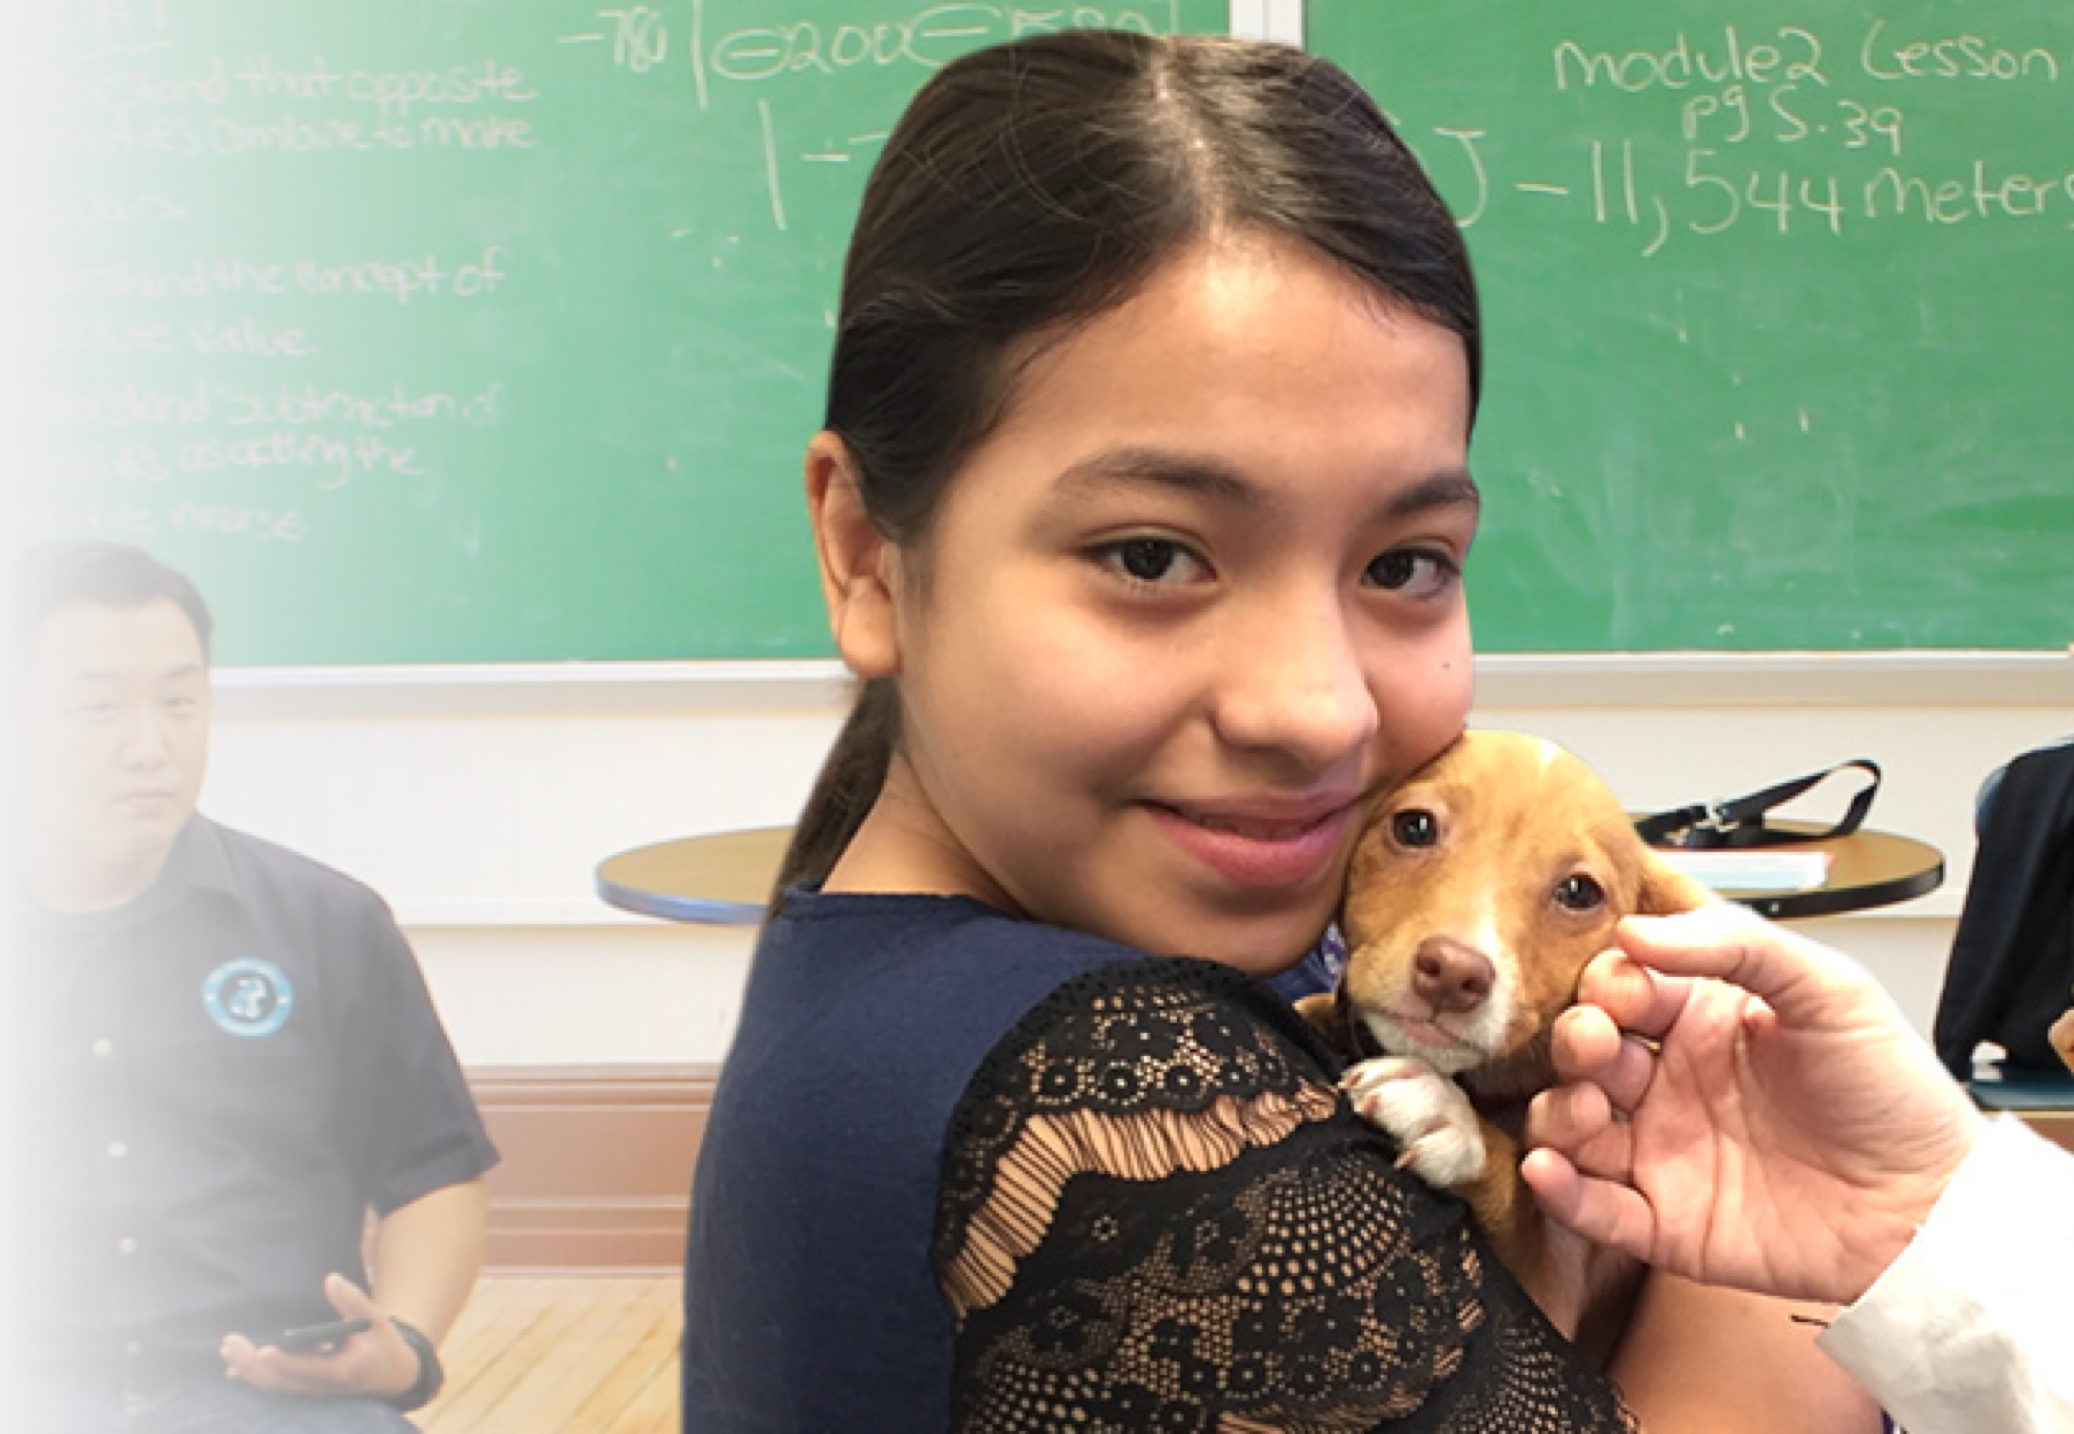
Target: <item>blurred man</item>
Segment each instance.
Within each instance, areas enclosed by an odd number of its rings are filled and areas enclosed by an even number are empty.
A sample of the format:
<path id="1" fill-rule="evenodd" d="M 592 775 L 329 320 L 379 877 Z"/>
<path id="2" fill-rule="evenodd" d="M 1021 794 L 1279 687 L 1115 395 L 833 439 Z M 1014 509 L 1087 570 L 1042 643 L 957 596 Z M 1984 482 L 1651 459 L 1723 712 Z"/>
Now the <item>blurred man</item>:
<path id="1" fill-rule="evenodd" d="M 211 614 L 192 584 L 139 549 L 97 542 L 50 545 L 24 554 L 11 573 L 7 763 L 11 858 L 5 876 L 19 1136 L 10 1148 L 13 1334 L 10 1345 L 23 1370 L 5 1398 L 11 1425 L 44 1431 L 401 1431 L 441 1383 L 436 1347 L 469 1296 L 482 1259 L 486 1203 L 482 1176 L 496 1159 L 410 950 L 382 901 L 350 878 L 197 814 L 209 746 Z M 303 1339 L 286 1331 L 345 1324 Z"/>

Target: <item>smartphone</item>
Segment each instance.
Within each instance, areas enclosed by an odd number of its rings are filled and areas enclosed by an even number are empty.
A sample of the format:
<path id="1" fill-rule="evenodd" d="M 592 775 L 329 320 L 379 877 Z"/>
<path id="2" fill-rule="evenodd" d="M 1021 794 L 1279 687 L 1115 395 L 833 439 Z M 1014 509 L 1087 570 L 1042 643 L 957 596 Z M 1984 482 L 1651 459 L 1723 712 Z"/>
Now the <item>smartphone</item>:
<path id="1" fill-rule="evenodd" d="M 350 1318 L 326 1323 L 287 1329 L 259 1343 L 263 1346 L 271 1346 L 293 1354 L 327 1354 L 333 1352 L 347 1339 L 370 1328 L 372 1324 L 367 1318 Z"/>

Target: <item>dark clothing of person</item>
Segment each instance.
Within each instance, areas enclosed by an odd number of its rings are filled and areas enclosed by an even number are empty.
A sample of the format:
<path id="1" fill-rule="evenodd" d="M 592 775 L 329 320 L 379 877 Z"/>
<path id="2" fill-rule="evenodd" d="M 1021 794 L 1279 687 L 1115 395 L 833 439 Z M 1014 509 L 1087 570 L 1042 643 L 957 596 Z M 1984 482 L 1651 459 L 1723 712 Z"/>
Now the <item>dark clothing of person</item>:
<path id="1" fill-rule="evenodd" d="M 230 1331 L 261 1339 L 286 1327 L 335 1318 L 320 1285 L 332 1271 L 364 1284 L 365 1221 L 481 1175 L 497 1160 L 410 949 L 383 902 L 364 886 L 299 855 L 196 816 L 184 828 L 153 887 L 119 910 L 81 915 L 56 914 L 19 899 L 14 1003 L 20 1058 L 39 1098 L 23 1115 L 17 1167 L 24 1189 L 14 1231 L 27 1281 L 10 1291 L 24 1312 L 27 1367 L 44 1380 L 153 1396 L 189 1379 L 223 1381 L 217 1346 Z"/>
<path id="2" fill-rule="evenodd" d="M 1970 1078 L 1975 1047 L 1984 1040 L 2003 1045 L 2013 1066 L 2059 1075 L 2063 1068 L 2047 1036 L 2052 1023 L 2067 1009 L 2074 984 L 2074 744 L 2061 744 L 2026 752 L 2005 767 L 1982 816 L 1973 870 L 1934 1020 L 1933 1037 L 1939 1057 L 1957 1079 Z"/>
<path id="3" fill-rule="evenodd" d="M 683 1421 L 686 1431 L 1165 1429 L 1388 1429 L 1531 1434 L 1631 1428 L 1610 1385 L 1580 1360 L 1473 1235 L 1465 1207 L 1395 1168 L 1396 1146 L 1352 1114 L 1334 1087 L 1335 1060 L 1269 985 L 1219 962 L 1160 957 L 1008 916 L 967 898 L 791 893 L 766 929 L 701 1147 L 687 1256 Z"/>

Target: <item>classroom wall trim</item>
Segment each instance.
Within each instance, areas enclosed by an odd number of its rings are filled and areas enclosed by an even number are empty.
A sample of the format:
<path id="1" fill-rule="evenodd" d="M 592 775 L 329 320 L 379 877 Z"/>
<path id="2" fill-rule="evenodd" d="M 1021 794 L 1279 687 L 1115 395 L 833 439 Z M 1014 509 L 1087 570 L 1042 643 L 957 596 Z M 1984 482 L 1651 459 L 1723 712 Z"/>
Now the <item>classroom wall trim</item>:
<path id="1" fill-rule="evenodd" d="M 1475 660 L 1479 701 L 1504 705 L 1587 707 L 1626 704 L 1708 707 L 1813 703 L 2074 705 L 2074 648 L 2064 652 L 1955 651 L 1569 654 L 1480 654 Z M 753 709 L 765 705 L 847 705 L 854 683 L 834 660 L 760 662 L 592 663 L 343 667 L 219 668 L 213 673 L 219 708 L 254 717 L 459 716 Z"/>
<path id="2" fill-rule="evenodd" d="M 491 1199 L 486 1267 L 490 1273 L 675 1272 L 681 1269 L 693 1168 L 712 1100 L 718 1069 L 712 1065 L 630 1066 L 492 1067 L 469 1070 L 468 1081 L 503 1160 L 488 1178 Z"/>

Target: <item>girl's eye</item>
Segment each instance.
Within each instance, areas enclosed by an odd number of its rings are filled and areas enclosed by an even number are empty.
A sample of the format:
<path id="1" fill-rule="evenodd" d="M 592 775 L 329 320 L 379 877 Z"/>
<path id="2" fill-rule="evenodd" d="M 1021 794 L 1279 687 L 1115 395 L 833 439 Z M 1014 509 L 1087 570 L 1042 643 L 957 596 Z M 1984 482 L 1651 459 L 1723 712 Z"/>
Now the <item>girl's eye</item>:
<path id="1" fill-rule="evenodd" d="M 1447 555 L 1437 551 L 1414 549 L 1399 549 L 1387 552 L 1372 560 L 1366 571 L 1366 579 L 1375 586 L 1390 591 L 1407 591 L 1416 596 L 1433 596 L 1445 590 L 1459 574 L 1459 565 Z"/>
<path id="2" fill-rule="evenodd" d="M 1128 578 L 1141 583 L 1156 584 L 1184 581 L 1200 576 L 1204 565 L 1181 544 L 1169 539 L 1142 537 L 1123 540 L 1106 546 L 1098 551 L 1100 558 Z"/>
<path id="3" fill-rule="evenodd" d="M 1571 912 L 1586 913 L 1596 910 L 1605 903 L 1606 895 L 1601 885 L 1592 877 L 1580 874 L 1568 877 L 1557 886 L 1553 896 L 1558 906 Z"/>

